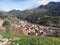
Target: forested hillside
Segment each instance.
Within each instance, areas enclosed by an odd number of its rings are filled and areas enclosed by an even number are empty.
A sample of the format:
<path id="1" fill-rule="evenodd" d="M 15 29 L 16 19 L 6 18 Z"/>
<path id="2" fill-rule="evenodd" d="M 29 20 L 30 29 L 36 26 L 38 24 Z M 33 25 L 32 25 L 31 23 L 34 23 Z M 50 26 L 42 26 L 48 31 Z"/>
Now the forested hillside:
<path id="1" fill-rule="evenodd" d="M 10 13 L 10 14 L 15 14 L 15 16 L 17 16 L 20 19 L 26 20 L 32 23 L 36 23 L 41 25 L 45 25 L 46 26 L 60 27 L 60 2 L 49 2 L 48 4 L 45 5 L 42 5 L 38 7 L 30 10 L 25 10 L 25 11 L 17 11 L 15 9 L 16 13 L 14 13 L 14 11 L 11 11 L 7 13 Z M 19 12 L 21 12 L 19 13 Z M 12 13 L 13 12 L 13 13 Z"/>

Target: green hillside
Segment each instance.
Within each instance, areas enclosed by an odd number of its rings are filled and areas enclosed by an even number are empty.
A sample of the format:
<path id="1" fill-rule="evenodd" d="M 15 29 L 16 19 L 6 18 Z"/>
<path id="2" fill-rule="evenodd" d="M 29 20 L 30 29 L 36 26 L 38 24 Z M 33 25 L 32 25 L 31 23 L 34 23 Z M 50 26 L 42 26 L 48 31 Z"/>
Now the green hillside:
<path id="1" fill-rule="evenodd" d="M 19 19 L 15 16 L 11 14 L 9 14 L 3 11 L 0 11 L 0 19 L 10 21 L 8 22 L 14 23 L 18 22 Z"/>
<path id="2" fill-rule="evenodd" d="M 57 27 L 60 28 L 60 2 L 52 2 L 54 1 L 50 2 L 45 5 L 40 5 L 39 7 L 31 9 L 31 10 L 20 11 L 18 10 L 12 10 L 7 13 L 12 14 L 16 16 L 17 18 L 29 21 L 29 22 L 39 24 L 45 26 Z"/>
<path id="3" fill-rule="evenodd" d="M 13 42 L 12 43 L 12 45 L 14 45 L 18 43 L 20 45 L 60 45 L 60 38 L 53 37 L 49 37 L 39 36 L 27 36 L 21 35 L 17 35 L 6 33 L 0 33 L 4 38 L 13 39 L 9 41 Z M 16 36 L 17 38 L 18 36 L 19 40 L 14 40 Z"/>

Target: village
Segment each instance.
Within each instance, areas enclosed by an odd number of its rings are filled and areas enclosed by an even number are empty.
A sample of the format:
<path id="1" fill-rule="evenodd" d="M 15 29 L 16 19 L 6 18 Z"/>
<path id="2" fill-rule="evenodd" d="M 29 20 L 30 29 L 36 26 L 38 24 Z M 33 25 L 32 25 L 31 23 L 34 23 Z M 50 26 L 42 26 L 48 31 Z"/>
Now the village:
<path id="1" fill-rule="evenodd" d="M 57 36 L 55 37 L 60 37 L 60 28 L 49 27 L 37 25 L 38 24 L 32 24 L 26 21 L 22 21 L 18 22 L 18 24 L 12 24 L 12 26 L 16 28 L 16 32 L 14 29 L 13 32 L 10 33 L 16 33 L 14 34 L 18 33 L 17 34 L 30 35 L 43 36 L 55 36 L 53 37 Z"/>
<path id="2" fill-rule="evenodd" d="M 30 35 L 43 36 L 47 36 L 60 37 L 60 28 L 51 27 L 43 26 L 37 24 L 33 24 L 29 22 L 25 21 L 20 21 L 17 23 L 13 23 L 11 24 L 12 28 L 13 29 L 6 30 L 6 28 L 2 27 L 1 26 L 3 23 L 3 22 L 4 21 L 0 20 L 1 25 L 0 25 L 1 29 L 0 27 L 0 32 L 8 32 L 13 34 L 17 34 L 21 35 L 19 34 L 26 35 Z"/>

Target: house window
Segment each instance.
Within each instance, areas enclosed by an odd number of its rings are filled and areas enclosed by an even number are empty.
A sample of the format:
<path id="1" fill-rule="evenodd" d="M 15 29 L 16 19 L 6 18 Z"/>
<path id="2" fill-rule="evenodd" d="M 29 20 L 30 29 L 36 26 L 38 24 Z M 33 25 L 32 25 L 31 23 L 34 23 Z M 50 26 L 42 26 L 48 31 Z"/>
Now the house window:
<path id="1" fill-rule="evenodd" d="M 43 34 L 43 32 L 40 33 Z"/>
<path id="2" fill-rule="evenodd" d="M 27 34 L 30 35 L 30 33 Z"/>

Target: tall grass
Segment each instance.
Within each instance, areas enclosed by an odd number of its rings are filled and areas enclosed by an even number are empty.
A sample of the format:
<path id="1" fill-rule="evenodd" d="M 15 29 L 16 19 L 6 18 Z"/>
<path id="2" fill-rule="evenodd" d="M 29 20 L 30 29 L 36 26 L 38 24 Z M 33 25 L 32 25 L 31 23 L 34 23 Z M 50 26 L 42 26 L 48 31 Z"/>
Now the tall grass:
<path id="1" fill-rule="evenodd" d="M 0 33 L 2 35 L 4 36 L 2 37 L 8 38 L 8 39 L 16 37 L 21 38 L 18 40 L 11 40 L 12 44 L 13 45 L 15 44 L 13 43 L 17 44 L 18 43 L 20 45 L 60 45 L 60 38 L 52 37 L 39 36 L 30 36 L 18 35 L 7 33 Z"/>

